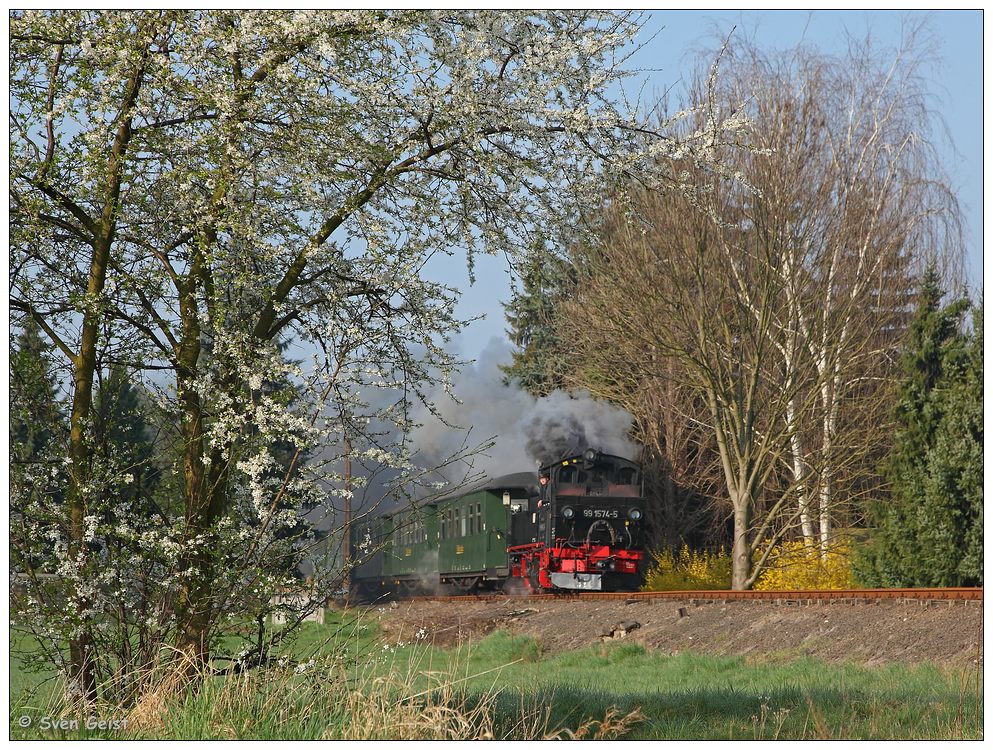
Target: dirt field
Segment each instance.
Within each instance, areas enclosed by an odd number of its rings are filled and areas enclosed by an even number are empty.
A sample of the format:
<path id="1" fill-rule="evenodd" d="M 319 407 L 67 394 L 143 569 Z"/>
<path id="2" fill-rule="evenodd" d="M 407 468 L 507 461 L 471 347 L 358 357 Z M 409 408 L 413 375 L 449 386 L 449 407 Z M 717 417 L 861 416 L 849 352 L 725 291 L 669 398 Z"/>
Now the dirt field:
<path id="1" fill-rule="evenodd" d="M 721 603 L 681 601 L 530 601 L 525 598 L 504 598 L 488 602 L 451 602 L 407 601 L 364 608 L 390 639 L 411 640 L 422 627 L 435 645 L 446 646 L 471 640 L 499 628 L 538 638 L 547 651 L 579 648 L 607 640 L 623 638 L 671 654 L 687 651 L 715 654 L 791 658 L 810 656 L 829 661 L 880 665 L 888 662 L 953 664 L 959 666 L 983 663 L 982 602 L 910 602 L 787 604 L 748 602 Z"/>

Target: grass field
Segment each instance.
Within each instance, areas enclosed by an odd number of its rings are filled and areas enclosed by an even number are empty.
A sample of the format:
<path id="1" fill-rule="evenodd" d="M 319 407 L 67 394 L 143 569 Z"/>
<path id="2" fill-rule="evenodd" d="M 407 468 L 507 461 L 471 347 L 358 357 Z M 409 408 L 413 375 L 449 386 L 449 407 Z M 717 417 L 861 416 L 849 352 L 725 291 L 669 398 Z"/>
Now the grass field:
<path id="1" fill-rule="evenodd" d="M 319 739 L 350 738 L 461 739 L 479 737 L 526 739 L 549 736 L 648 739 L 974 739 L 982 738 L 982 684 L 979 672 L 895 664 L 879 668 L 828 664 L 810 659 L 718 657 L 687 653 L 674 656 L 648 652 L 639 644 L 621 642 L 564 653 L 546 654 L 538 641 L 497 631 L 477 643 L 449 650 L 426 647 L 417 633 L 384 643 L 371 624 L 351 621 L 306 626 L 294 647 L 291 666 L 232 677 L 208 679 L 196 694 L 163 690 L 124 712 L 106 707 L 90 710 L 107 719 L 128 718 L 126 731 L 20 728 L 19 716 L 73 715 L 49 703 L 50 691 L 11 657 L 11 738 L 72 737 Z"/>

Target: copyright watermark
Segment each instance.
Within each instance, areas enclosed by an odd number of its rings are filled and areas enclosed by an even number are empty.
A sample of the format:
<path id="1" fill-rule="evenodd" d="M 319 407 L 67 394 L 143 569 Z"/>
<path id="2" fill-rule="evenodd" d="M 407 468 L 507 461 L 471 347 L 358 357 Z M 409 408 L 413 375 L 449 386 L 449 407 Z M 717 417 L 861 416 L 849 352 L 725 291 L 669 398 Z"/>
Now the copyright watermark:
<path id="1" fill-rule="evenodd" d="M 93 731 L 105 730 L 114 731 L 123 731 L 127 729 L 128 723 L 127 719 L 110 719 L 94 716 L 89 716 L 82 719 L 68 719 L 46 716 L 34 717 L 30 715 L 22 715 L 15 721 L 20 728 L 29 728 L 33 727 L 41 731 L 78 731 L 82 730 Z"/>

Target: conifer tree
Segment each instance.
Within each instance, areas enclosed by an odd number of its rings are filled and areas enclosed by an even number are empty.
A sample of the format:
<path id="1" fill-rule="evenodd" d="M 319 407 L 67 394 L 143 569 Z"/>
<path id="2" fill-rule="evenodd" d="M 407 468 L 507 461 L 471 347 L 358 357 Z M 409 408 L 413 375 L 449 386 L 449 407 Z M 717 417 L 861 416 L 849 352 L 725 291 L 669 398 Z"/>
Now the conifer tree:
<path id="1" fill-rule="evenodd" d="M 856 573 L 866 585 L 891 586 L 969 585 L 981 582 L 982 490 L 982 318 L 979 310 L 971 337 L 964 334 L 961 323 L 970 303 L 963 297 L 941 306 L 943 294 L 937 273 L 930 268 L 923 277 L 919 308 L 913 320 L 902 360 L 903 379 L 896 411 L 898 431 L 884 470 L 892 487 L 892 498 L 876 502 L 869 510 L 874 527 L 869 542 L 856 564 Z"/>
<path id="2" fill-rule="evenodd" d="M 50 346 L 43 337 L 35 321 L 27 317 L 9 347 L 9 480 L 10 540 L 9 553 L 12 574 L 23 575 L 44 569 L 52 560 L 50 549 L 37 547 L 25 542 L 26 519 L 34 508 L 46 506 L 61 509 L 64 505 L 67 474 L 61 458 L 68 427 Z M 58 521 L 44 513 L 38 520 L 38 528 L 44 532 L 52 528 Z"/>
<path id="3" fill-rule="evenodd" d="M 41 453 L 57 435 L 62 419 L 57 383 L 51 353 L 53 347 L 44 340 L 36 323 L 29 317 L 10 348 L 9 384 L 10 390 L 10 419 L 9 423 L 11 456 L 13 460 L 27 461 Z"/>
<path id="4" fill-rule="evenodd" d="M 928 457 L 923 506 L 931 521 L 924 526 L 923 548 L 928 552 L 925 558 L 935 583 L 943 585 L 983 585 L 983 314 L 981 303 L 973 312 L 973 326 L 963 355 L 950 364 L 947 384 L 936 393 L 940 403 L 941 419 Z"/>
<path id="5" fill-rule="evenodd" d="M 94 429 L 96 447 L 102 454 L 103 464 L 122 475 L 122 482 L 116 485 L 114 491 L 119 500 L 136 504 L 151 501 L 161 477 L 161 468 L 155 463 L 155 428 L 148 396 L 141 385 L 136 383 L 132 374 L 124 366 L 116 365 L 99 378 L 95 400 Z"/>
<path id="6" fill-rule="evenodd" d="M 562 386 L 562 370 L 567 349 L 562 345 L 556 333 L 555 318 L 557 307 L 574 282 L 575 272 L 566 261 L 542 249 L 533 249 L 527 258 L 521 272 L 520 289 L 513 289 L 511 300 L 505 306 L 505 316 L 510 326 L 508 333 L 515 347 L 512 364 L 501 367 L 507 380 L 517 380 L 521 388 L 536 396 L 543 396 Z"/>

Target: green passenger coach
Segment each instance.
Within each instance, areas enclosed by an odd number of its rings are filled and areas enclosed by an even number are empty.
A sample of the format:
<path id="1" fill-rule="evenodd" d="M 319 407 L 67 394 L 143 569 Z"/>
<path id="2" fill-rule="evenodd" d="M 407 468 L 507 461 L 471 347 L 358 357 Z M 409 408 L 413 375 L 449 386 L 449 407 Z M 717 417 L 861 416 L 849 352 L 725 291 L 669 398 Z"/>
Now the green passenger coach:
<path id="1" fill-rule="evenodd" d="M 378 518 L 369 518 L 359 522 L 352 528 L 352 547 L 359 563 L 352 572 L 352 585 L 360 595 L 366 596 L 396 592 L 435 591 L 442 583 L 461 589 L 488 588 L 505 580 L 509 573 L 507 542 L 511 511 L 527 505 L 534 492 L 535 473 L 524 472 L 485 480 L 463 489 L 458 493 L 421 506 L 404 508 Z"/>
<path id="2" fill-rule="evenodd" d="M 478 586 L 486 588 L 488 583 L 504 580 L 510 574 L 507 550 L 511 502 L 526 502 L 535 482 L 535 475 L 528 472 L 503 476 L 464 490 L 462 494 L 439 501 L 436 512 L 439 531 L 437 564 L 440 581 L 468 591 Z"/>

